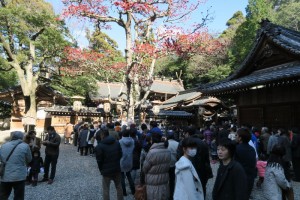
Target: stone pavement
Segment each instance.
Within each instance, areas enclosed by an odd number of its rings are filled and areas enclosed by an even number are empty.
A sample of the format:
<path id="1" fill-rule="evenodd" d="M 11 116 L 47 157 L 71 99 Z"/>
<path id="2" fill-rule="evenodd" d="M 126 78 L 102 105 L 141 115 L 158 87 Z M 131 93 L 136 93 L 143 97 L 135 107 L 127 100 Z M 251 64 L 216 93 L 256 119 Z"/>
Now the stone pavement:
<path id="1" fill-rule="evenodd" d="M 38 183 L 37 187 L 26 186 L 25 193 L 25 200 L 90 200 L 103 199 L 101 189 L 102 187 L 101 176 L 96 163 L 95 157 L 85 156 L 80 156 L 77 152 L 77 148 L 72 145 L 61 144 L 59 160 L 58 160 L 56 176 L 52 185 L 48 185 L 47 183 Z M 263 200 L 262 190 L 254 188 L 252 195 L 252 199 L 259 200 Z M 295 195 L 295 200 L 300 200 L 300 183 L 293 182 L 293 184 Z M 214 182 L 214 178 L 209 180 L 207 187 L 207 199 L 211 200 L 211 194 Z M 116 195 L 115 189 L 113 183 L 111 183 L 111 200 L 116 200 Z M 216 173 L 219 164 L 212 164 L 214 175 Z M 132 195 L 128 195 L 124 200 L 132 200 L 134 199 Z M 44 159 L 44 146 L 41 151 Z M 43 179 L 41 173 L 39 179 Z M 126 191 L 131 191 L 128 187 Z"/>

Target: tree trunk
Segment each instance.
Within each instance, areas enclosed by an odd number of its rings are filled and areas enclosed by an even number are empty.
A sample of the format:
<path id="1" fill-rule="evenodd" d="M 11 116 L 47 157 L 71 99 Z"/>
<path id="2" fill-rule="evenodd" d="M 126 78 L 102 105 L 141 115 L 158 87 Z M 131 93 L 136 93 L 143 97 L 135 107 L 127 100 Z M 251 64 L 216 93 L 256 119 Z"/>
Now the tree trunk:
<path id="1" fill-rule="evenodd" d="M 131 26 L 132 17 L 130 12 L 128 12 L 127 15 L 127 22 L 125 27 L 126 41 L 126 48 L 125 53 L 127 68 L 126 78 L 127 94 L 127 98 L 128 102 L 126 108 L 127 106 L 127 120 L 132 119 L 130 120 L 134 120 L 134 101 L 133 92 L 134 88 L 132 87 L 133 81 L 132 76 L 131 78 L 132 61 L 132 57 L 133 53 L 132 46 Z"/>

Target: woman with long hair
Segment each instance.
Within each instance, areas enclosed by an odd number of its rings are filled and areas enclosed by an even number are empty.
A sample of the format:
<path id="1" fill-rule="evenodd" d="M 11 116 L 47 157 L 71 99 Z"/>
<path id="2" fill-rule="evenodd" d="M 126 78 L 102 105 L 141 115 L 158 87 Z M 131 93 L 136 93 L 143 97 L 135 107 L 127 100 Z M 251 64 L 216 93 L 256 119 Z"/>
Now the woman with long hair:
<path id="1" fill-rule="evenodd" d="M 262 187 L 263 185 L 263 190 L 265 198 L 269 200 L 282 200 L 282 190 L 288 190 L 292 187 L 288 181 L 285 176 L 284 172 L 283 163 L 283 157 L 285 154 L 285 150 L 283 146 L 278 144 L 273 147 L 269 158 L 267 164 L 264 181 Z"/>

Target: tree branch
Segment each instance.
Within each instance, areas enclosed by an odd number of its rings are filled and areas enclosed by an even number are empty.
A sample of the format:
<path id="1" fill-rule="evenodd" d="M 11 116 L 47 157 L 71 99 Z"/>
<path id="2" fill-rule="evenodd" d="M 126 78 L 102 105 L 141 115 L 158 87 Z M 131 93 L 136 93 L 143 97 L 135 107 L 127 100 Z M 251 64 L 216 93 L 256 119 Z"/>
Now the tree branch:
<path id="1" fill-rule="evenodd" d="M 6 59 L 10 62 L 15 60 L 15 58 L 10 48 L 9 44 L 5 41 L 5 37 L 3 36 L 1 32 L 0 33 L 0 41 L 3 45 L 4 51 L 5 51 L 7 56 L 8 56 L 8 59 Z"/>
<path id="2" fill-rule="evenodd" d="M 35 41 L 37 37 L 45 31 L 45 28 L 42 28 L 42 29 L 32 36 L 31 39 L 33 41 Z"/>
<path id="3" fill-rule="evenodd" d="M 11 67 L 8 69 L 0 68 L 0 71 L 9 71 L 13 69 L 13 67 Z"/>

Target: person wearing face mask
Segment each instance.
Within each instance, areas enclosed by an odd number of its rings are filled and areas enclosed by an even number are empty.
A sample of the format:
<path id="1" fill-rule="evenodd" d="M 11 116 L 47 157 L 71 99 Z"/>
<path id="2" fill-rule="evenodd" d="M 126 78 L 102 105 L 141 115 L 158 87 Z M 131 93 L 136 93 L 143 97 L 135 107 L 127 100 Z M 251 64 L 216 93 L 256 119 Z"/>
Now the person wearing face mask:
<path id="1" fill-rule="evenodd" d="M 204 200 L 204 194 L 201 182 L 199 177 L 191 161 L 191 160 L 197 153 L 197 144 L 194 140 L 194 138 L 188 137 L 190 138 L 185 138 L 182 142 L 183 152 L 183 156 L 176 162 L 175 167 L 176 165 L 175 171 L 176 179 L 174 195 L 174 200 L 183 200 L 181 199 L 190 200 Z"/>
<path id="2" fill-rule="evenodd" d="M 233 159 L 235 152 L 236 147 L 234 142 L 227 138 L 223 138 L 219 143 L 217 151 L 220 161 L 220 165 L 217 172 L 217 176 L 215 182 L 212 195 L 214 200 L 248 200 L 247 176 L 241 164 Z"/>

